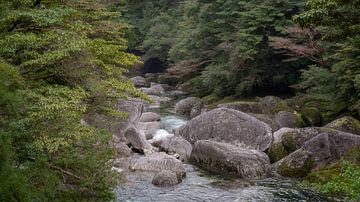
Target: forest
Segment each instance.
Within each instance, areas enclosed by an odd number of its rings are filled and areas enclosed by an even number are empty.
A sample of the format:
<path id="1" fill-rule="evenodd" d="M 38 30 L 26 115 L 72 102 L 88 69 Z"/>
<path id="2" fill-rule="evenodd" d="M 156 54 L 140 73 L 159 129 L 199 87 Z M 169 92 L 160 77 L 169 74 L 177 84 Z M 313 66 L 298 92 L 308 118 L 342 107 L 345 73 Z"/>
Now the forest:
<path id="1" fill-rule="evenodd" d="M 113 188 L 124 183 L 124 173 L 115 171 L 112 162 L 119 154 L 118 137 L 127 139 L 122 146 L 145 155 L 154 147 L 143 142 L 139 149 L 130 137 L 127 127 L 115 125 L 130 117 L 133 112 L 119 109 L 119 100 L 140 100 L 151 103 L 154 98 L 145 90 L 138 87 L 130 77 L 156 74 L 156 83 L 162 83 L 185 92 L 209 106 L 237 101 L 255 102 L 265 96 L 275 96 L 287 101 L 280 101 L 276 108 L 276 112 L 289 110 L 301 118 L 302 123 L 296 127 L 321 127 L 339 118 L 346 116 L 352 118 L 358 145 L 349 153 L 331 165 L 310 167 L 315 171 L 301 176 L 301 180 L 326 196 L 339 196 L 355 201 L 360 199 L 360 102 L 360 0 L 246 0 L 38 0 L 0 0 L 0 201 L 101 201 L 120 200 Z M 271 148 L 260 151 L 269 154 Z M 198 144 L 187 139 L 193 147 Z M 190 162 L 204 162 L 196 161 L 191 155 Z"/>

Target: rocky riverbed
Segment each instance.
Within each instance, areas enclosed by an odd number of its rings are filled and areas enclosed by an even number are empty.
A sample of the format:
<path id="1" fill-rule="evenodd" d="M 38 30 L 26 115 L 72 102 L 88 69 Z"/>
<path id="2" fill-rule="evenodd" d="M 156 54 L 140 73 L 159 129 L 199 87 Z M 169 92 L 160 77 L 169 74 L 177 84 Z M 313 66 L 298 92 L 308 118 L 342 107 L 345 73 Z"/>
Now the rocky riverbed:
<path id="1" fill-rule="evenodd" d="M 121 125 L 122 130 L 114 137 L 118 150 L 119 158 L 114 161 L 114 170 L 122 173 L 124 177 L 124 183 L 114 190 L 118 201 L 270 201 L 328 201 L 329 199 L 303 186 L 300 179 L 310 173 L 312 169 L 338 160 L 351 148 L 360 146 L 359 130 L 355 127 L 349 128 L 341 119 L 322 127 L 305 127 L 310 119 L 285 105 L 280 98 L 270 96 L 262 98 L 255 102 L 239 102 L 222 104 L 211 110 L 198 98 L 192 97 L 185 98 L 186 93 L 172 87 L 156 83 L 149 83 L 143 78 L 137 77 L 133 79 L 136 86 L 149 95 L 155 101 L 151 102 L 140 100 L 126 101 L 119 106 L 130 112 L 126 122 Z M 347 118 L 345 123 L 358 121 Z"/>

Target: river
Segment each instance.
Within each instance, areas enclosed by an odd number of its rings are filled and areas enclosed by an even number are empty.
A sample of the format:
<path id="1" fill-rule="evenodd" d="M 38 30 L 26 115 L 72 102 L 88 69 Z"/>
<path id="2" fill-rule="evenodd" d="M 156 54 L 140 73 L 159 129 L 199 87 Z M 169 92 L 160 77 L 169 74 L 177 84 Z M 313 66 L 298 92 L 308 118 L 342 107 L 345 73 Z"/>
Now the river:
<path id="1" fill-rule="evenodd" d="M 181 183 L 173 187 L 162 188 L 154 186 L 151 182 L 153 175 L 145 172 L 127 173 L 125 182 L 114 190 L 116 194 L 116 201 L 147 202 L 153 201 L 160 202 L 208 202 L 212 201 L 217 202 L 229 202 L 258 201 L 264 202 L 277 201 L 287 201 L 291 202 L 300 201 L 330 201 L 317 192 L 307 188 L 299 182 L 295 180 L 275 176 L 273 177 L 253 182 L 245 182 L 240 180 L 226 179 L 224 177 L 212 175 L 192 165 L 186 165 L 187 170 L 187 174 Z M 161 121 L 164 125 L 165 129 L 170 132 L 175 128 L 179 127 L 188 121 L 185 117 L 179 116 L 171 112 L 172 105 L 150 110 L 161 114 Z"/>

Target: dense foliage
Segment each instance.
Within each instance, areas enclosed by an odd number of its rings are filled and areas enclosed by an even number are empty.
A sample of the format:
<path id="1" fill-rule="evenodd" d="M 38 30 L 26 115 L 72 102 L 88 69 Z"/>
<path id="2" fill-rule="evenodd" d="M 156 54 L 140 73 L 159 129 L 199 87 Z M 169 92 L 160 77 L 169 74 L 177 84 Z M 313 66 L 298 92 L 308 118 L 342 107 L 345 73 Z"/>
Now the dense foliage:
<path id="1" fill-rule="evenodd" d="M 108 1 L 79 0 L 0 0 L 0 156 L 0 201 L 51 201 L 105 200 L 112 197 L 111 186 L 115 183 L 117 178 L 111 170 L 111 166 L 108 162 L 113 156 L 113 148 L 109 145 L 112 135 L 106 130 L 94 128 L 82 122 L 83 115 L 92 111 L 114 116 L 113 104 L 117 99 L 132 96 L 141 96 L 130 81 L 121 74 L 138 61 L 138 57 L 126 52 L 127 44 L 125 36 L 129 29 L 128 25 L 119 22 L 120 13 L 112 8 Z"/>
<path id="2" fill-rule="evenodd" d="M 146 57 L 156 57 L 173 65 L 168 71 L 173 74 L 183 77 L 183 81 L 191 80 L 190 90 L 202 96 L 210 94 L 214 94 L 218 96 L 241 95 L 262 91 L 280 92 L 289 90 L 288 86 L 295 83 L 299 77 L 298 69 L 304 64 L 308 64 L 309 60 L 288 61 L 288 56 L 273 48 L 270 37 L 277 36 L 283 36 L 287 34 L 284 28 L 294 25 L 290 17 L 299 12 L 302 7 L 301 1 L 284 0 L 278 1 L 237 1 L 233 0 L 225 1 L 179 0 L 181 1 L 146 1 L 140 2 L 131 0 L 126 7 L 125 16 L 135 25 L 139 41 L 138 47 L 146 52 Z"/>

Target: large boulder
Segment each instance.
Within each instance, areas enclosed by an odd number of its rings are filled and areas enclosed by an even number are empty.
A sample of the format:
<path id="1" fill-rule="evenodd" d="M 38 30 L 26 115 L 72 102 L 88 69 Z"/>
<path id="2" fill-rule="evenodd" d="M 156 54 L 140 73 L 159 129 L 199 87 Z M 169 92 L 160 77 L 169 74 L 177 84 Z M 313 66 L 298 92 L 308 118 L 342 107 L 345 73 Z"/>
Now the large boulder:
<path id="1" fill-rule="evenodd" d="M 157 172 L 152 181 L 152 185 L 153 184 L 160 187 L 166 187 L 173 186 L 179 183 L 181 181 L 179 181 L 175 172 L 168 170 L 164 170 L 159 172 Z"/>
<path id="2" fill-rule="evenodd" d="M 203 104 L 200 98 L 194 97 L 189 97 L 182 100 L 181 100 L 177 103 L 176 104 L 174 109 L 175 113 L 176 113 L 193 118 L 201 114 L 202 108 L 203 108 Z"/>
<path id="3" fill-rule="evenodd" d="M 153 153 L 143 157 L 137 159 L 131 162 L 130 169 L 134 171 L 144 171 L 157 172 L 165 170 L 169 170 L 175 173 L 178 179 L 182 179 L 182 177 L 186 175 L 186 171 L 184 166 L 181 161 L 172 156 L 168 155 L 167 154 L 163 152 L 158 152 L 160 153 Z"/>
<path id="4" fill-rule="evenodd" d="M 281 160 L 277 163 L 278 167 L 278 171 L 281 175 L 289 177 L 303 177 L 307 175 L 310 171 L 312 169 L 316 167 L 322 167 L 331 163 L 337 162 L 350 150 L 355 147 L 360 147 L 360 136 L 349 133 L 333 130 L 323 132 L 303 143 L 302 147 Z"/>
<path id="5" fill-rule="evenodd" d="M 237 102 L 229 103 L 220 104 L 216 107 L 221 108 L 226 108 L 233 109 L 247 113 L 251 113 L 260 114 L 262 113 L 262 108 L 260 104 L 261 103 L 255 102 L 248 102 L 241 101 Z"/>
<path id="6" fill-rule="evenodd" d="M 337 119 L 330 123 L 324 126 L 325 127 L 330 128 L 341 131 L 351 133 L 358 135 L 360 135 L 360 121 L 349 116 L 347 116 Z"/>
<path id="7" fill-rule="evenodd" d="M 271 145 L 269 149 L 268 153 L 270 160 L 272 163 L 277 161 L 297 150 L 300 149 L 304 142 L 305 142 L 323 132 L 331 131 L 331 129 L 315 127 L 310 127 L 306 128 L 299 128 L 295 129 L 287 128 L 283 128 L 279 130 L 274 133 L 274 140 Z"/>
<path id="8" fill-rule="evenodd" d="M 161 141 L 160 146 L 159 144 L 160 149 L 172 155 L 176 154 L 179 155 L 179 159 L 184 162 L 187 163 L 189 160 L 192 150 L 192 146 L 189 142 L 182 138 L 177 136 L 172 136 L 174 137 L 167 138 Z"/>
<path id="9" fill-rule="evenodd" d="M 141 76 L 137 76 L 132 78 L 131 79 L 133 83 L 134 83 L 135 87 L 148 87 L 149 85 L 149 84 L 145 78 Z"/>
<path id="10" fill-rule="evenodd" d="M 175 130 L 175 135 L 181 136 L 192 144 L 199 140 L 215 139 L 215 140 L 242 146 L 241 147 L 263 151 L 268 149 L 272 141 L 272 130 L 268 125 L 245 113 L 236 110 L 223 108 L 219 108 L 205 113 L 193 119 L 181 127 Z"/>
<path id="11" fill-rule="evenodd" d="M 313 158 L 314 158 L 316 166 L 320 166 L 337 161 L 348 152 L 351 148 L 356 147 L 360 147 L 360 136 L 349 133 L 342 132 L 338 131 L 330 131 L 321 133 L 315 137 L 307 141 L 303 144 L 302 148 L 310 153 Z"/>
<path id="12" fill-rule="evenodd" d="M 270 163 L 268 158 L 266 154 L 262 152 L 255 150 L 250 150 L 239 147 L 234 146 L 230 144 L 217 142 L 209 140 L 200 140 L 195 143 L 190 159 L 190 162 L 210 172 L 216 173 L 224 175 L 229 175 L 249 179 L 259 179 L 265 177 L 270 171 Z"/>
<path id="13" fill-rule="evenodd" d="M 139 129 L 133 125 L 126 130 L 124 134 L 126 139 L 126 144 L 130 146 L 132 148 L 142 153 L 148 153 L 152 152 L 152 146 L 147 142 L 145 134 L 143 130 Z"/>
<path id="14" fill-rule="evenodd" d="M 152 112 L 146 112 L 142 114 L 139 119 L 140 122 L 149 122 L 160 121 L 161 118 L 159 114 Z"/>

